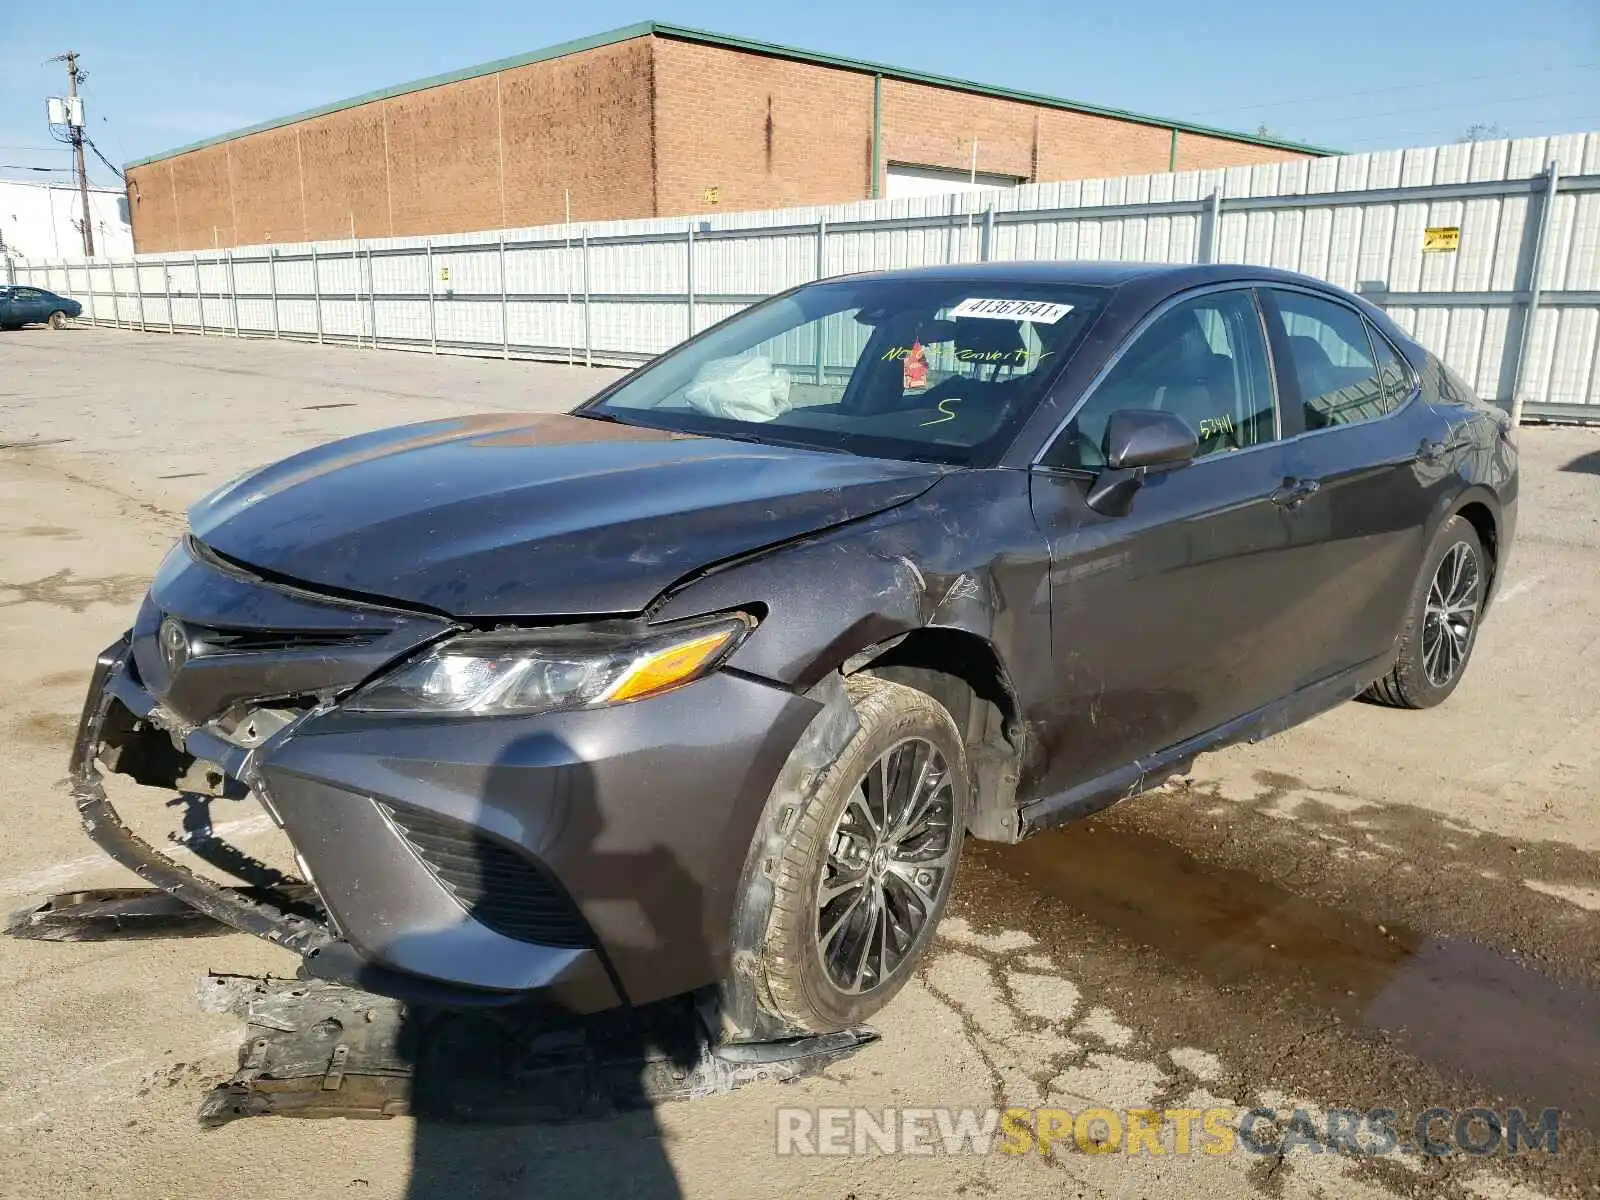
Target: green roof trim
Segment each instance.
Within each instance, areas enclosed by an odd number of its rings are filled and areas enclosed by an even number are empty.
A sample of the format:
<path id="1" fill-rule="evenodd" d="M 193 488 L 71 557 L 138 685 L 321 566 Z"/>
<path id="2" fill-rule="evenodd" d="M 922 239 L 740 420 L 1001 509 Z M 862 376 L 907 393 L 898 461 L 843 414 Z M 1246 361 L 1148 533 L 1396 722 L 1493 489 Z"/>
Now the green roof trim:
<path id="1" fill-rule="evenodd" d="M 253 134 L 262 133 L 359 106 L 644 37 L 654 36 L 720 47 L 1041 106 L 1099 116 L 1186 133 L 1317 156 L 1331 156 L 1341 152 L 1276 138 L 1232 131 L 905 68 L 653 21 L 646 21 L 526 53 L 398 85 L 245 127 L 124 164 L 128 170 L 193 152 Z"/>

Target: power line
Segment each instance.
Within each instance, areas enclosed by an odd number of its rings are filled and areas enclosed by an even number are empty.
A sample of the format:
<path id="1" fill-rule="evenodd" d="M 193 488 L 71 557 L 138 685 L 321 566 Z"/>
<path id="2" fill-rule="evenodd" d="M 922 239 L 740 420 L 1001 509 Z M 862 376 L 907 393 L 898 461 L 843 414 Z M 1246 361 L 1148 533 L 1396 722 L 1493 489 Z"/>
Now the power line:
<path id="1" fill-rule="evenodd" d="M 112 171 L 118 180 L 126 184 L 126 178 L 123 172 L 102 153 L 92 140 L 85 134 L 84 141 L 107 168 Z"/>
<path id="2" fill-rule="evenodd" d="M 1478 99 L 1467 101 L 1454 101 L 1389 110 L 1373 113 L 1363 113 L 1341 118 L 1344 123 L 1384 118 L 1400 115 L 1465 107 L 1470 104 L 1476 111 L 1492 105 L 1507 105 L 1528 103 L 1560 98 L 1560 93 L 1542 93 L 1527 96 Z"/>
<path id="3" fill-rule="evenodd" d="M 1428 137 L 1449 132 L 1454 126 L 1435 126 L 1430 128 L 1398 131 L 1387 131 L 1342 143 L 1352 151 L 1365 152 L 1369 149 L 1376 150 L 1403 149 L 1409 148 L 1394 145 L 1394 138 Z M 1507 135 L 1506 140 L 1517 140 L 1534 137 L 1558 137 L 1567 135 L 1560 133 L 1538 133 L 1522 135 Z M 1600 122 L 1600 113 L 1564 118 L 1576 124 L 1587 122 Z"/>
<path id="4" fill-rule="evenodd" d="M 1456 101 L 1408 107 L 1373 113 L 1365 113 L 1339 118 L 1338 124 L 1346 125 L 1414 114 L 1443 111 L 1455 108 L 1465 109 L 1471 104 L 1473 113 L 1482 113 L 1489 106 L 1501 107 L 1565 99 L 1561 94 L 1544 93 L 1529 96 L 1493 98 L 1468 101 Z M 1395 138 L 1416 136 L 1451 129 L 1452 125 L 1440 125 L 1430 130 L 1384 131 L 1376 134 L 1359 136 L 1353 140 L 1358 144 L 1375 141 L 1388 141 L 1392 147 Z M 1592 117 L 1574 117 L 1554 118 L 1564 122 L 1582 122 L 1597 119 Z M 1330 134 L 1328 140 L 1343 145 L 1350 145 L 1352 140 Z"/>
<path id="5" fill-rule="evenodd" d="M 1235 105 L 1196 112 L 1193 116 L 1205 116 L 1231 112 L 1239 112 L 1337 100 L 1345 100 L 1356 97 L 1445 86 L 1471 82 L 1536 74 L 1543 76 L 1559 71 L 1579 70 L 1600 66 L 1600 62 L 1586 62 L 1548 68 L 1538 71 L 1522 70 L 1453 78 L 1370 89 L 1324 94 L 1287 100 Z"/>

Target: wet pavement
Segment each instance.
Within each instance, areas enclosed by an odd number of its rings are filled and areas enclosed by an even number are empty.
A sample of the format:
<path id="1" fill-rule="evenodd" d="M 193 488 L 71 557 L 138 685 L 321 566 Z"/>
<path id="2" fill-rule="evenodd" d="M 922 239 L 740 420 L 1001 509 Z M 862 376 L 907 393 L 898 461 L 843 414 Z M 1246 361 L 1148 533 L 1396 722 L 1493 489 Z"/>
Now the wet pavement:
<path id="1" fill-rule="evenodd" d="M 1255 797 L 1241 805 L 1187 779 L 1084 822 L 1011 846 L 973 845 L 965 864 L 956 910 L 980 930 L 1027 929 L 1041 949 L 1067 962 L 1085 997 L 1134 1013 L 1131 1023 L 1153 1042 L 1212 1048 L 1235 1064 L 1227 1082 L 1232 1095 L 1300 1093 L 1358 1111 L 1387 1107 L 1416 1115 L 1427 1107 L 1561 1110 L 1562 1160 L 1522 1159 L 1530 1178 L 1567 1187 L 1600 1182 L 1600 920 L 1571 918 L 1570 905 L 1507 880 L 1499 864 L 1556 858 L 1572 876 L 1600 883 L 1600 863 L 1550 846 L 1465 836 L 1423 814 L 1388 811 L 1380 821 L 1351 814 L 1366 807 L 1351 796 L 1338 797 L 1345 811 L 1305 797 L 1301 781 L 1257 771 Z M 1325 851 L 1364 840 L 1395 848 L 1401 868 Z M 1299 792 L 1301 816 L 1291 823 L 1261 816 Z M 1414 856 L 1387 839 L 1418 839 Z M 1422 875 L 1422 886 L 1384 884 Z"/>

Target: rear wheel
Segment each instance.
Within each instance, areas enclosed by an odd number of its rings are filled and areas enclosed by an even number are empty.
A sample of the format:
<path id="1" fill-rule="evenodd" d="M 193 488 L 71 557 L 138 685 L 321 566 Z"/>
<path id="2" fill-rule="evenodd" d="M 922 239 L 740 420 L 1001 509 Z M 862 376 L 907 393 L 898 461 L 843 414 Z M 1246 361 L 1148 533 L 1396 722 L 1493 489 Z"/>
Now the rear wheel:
<path id="1" fill-rule="evenodd" d="M 1488 561 L 1476 529 L 1461 516 L 1453 516 L 1443 525 L 1434 541 L 1415 586 L 1393 669 L 1367 691 L 1366 697 L 1390 706 L 1417 709 L 1438 705 L 1450 695 L 1461 680 L 1474 647 L 1489 578 Z"/>
<path id="2" fill-rule="evenodd" d="M 52 330 L 60 330 L 65 328 L 67 323 L 67 317 L 64 311 L 58 310 L 49 314 L 47 323 Z"/>
<path id="3" fill-rule="evenodd" d="M 798 802 L 775 793 L 756 835 L 769 851 L 759 866 L 765 932 L 744 971 L 727 986 L 754 990 L 754 1005 L 788 1031 L 828 1032 L 859 1023 L 886 1004 L 908 981 L 930 942 L 952 887 L 964 835 L 970 787 L 964 743 L 949 712 L 928 694 L 880 679 L 856 676 L 846 684 L 861 727 Z"/>

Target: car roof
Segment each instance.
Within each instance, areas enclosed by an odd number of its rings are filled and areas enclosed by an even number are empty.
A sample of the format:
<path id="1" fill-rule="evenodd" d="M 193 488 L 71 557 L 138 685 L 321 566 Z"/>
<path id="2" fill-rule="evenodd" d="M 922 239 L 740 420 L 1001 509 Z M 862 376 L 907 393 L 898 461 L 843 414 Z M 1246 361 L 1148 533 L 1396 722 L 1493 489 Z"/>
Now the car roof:
<path id="1" fill-rule="evenodd" d="M 856 279 L 921 279 L 945 281 L 1053 283 L 1082 286 L 1118 287 L 1135 282 L 1175 291 L 1217 282 L 1237 281 L 1290 282 L 1329 290 L 1332 285 L 1309 276 L 1274 268 L 1235 264 L 1185 264 L 1109 261 L 1002 261 L 998 262 L 937 265 L 859 274 Z"/>

